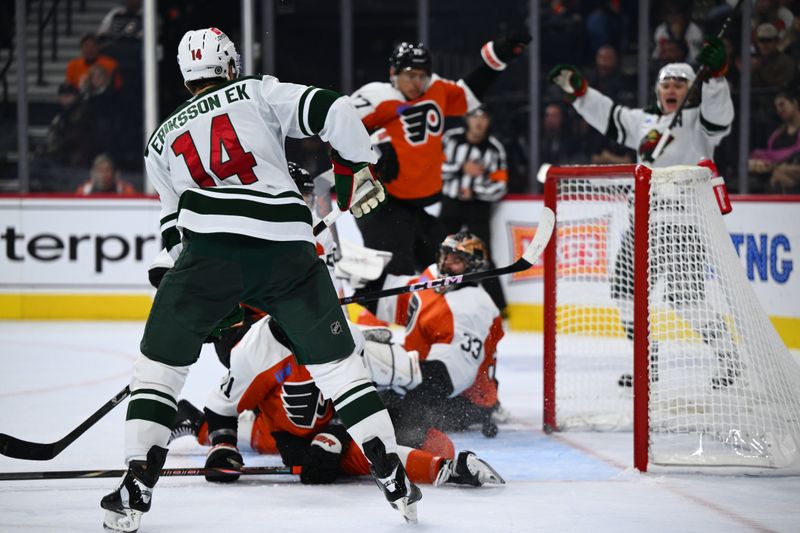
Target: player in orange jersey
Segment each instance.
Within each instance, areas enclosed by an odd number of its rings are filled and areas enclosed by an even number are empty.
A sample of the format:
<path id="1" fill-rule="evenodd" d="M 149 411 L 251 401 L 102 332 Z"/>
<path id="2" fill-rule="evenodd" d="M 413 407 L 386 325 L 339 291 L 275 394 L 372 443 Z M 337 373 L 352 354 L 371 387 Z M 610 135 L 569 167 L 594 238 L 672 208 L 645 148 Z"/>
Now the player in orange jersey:
<path id="1" fill-rule="evenodd" d="M 202 413 L 186 400 L 180 400 L 177 422 L 172 434 L 172 439 L 189 434 L 196 436 L 200 443 L 213 445 L 212 452 L 219 449 L 238 450 L 239 435 L 248 442 L 254 451 L 267 454 L 279 453 L 287 466 L 302 466 L 301 481 L 307 484 L 333 483 L 341 474 L 364 475 L 369 474 L 369 464 L 360 449 L 353 444 L 344 427 L 336 421 L 332 403 L 323 397 L 307 370 L 296 362 L 279 328 L 268 316 L 252 325 L 230 352 L 229 371 L 222 383 L 211 392 Z M 445 482 L 477 486 L 487 483 L 504 483 L 502 477 L 490 466 L 470 451 L 461 451 L 456 458 L 452 443 L 447 436 L 434 430 L 430 432 L 426 450 L 399 445 L 399 455 L 412 482 L 441 485 Z M 351 325 L 352 333 L 364 349 L 366 359 L 371 353 L 385 349 L 376 341 L 364 341 L 357 327 Z M 215 474 L 207 476 L 208 481 L 230 482 L 239 478 L 237 474 Z M 379 376 L 375 375 L 376 385 L 390 385 Z M 404 379 L 409 387 L 413 377 L 406 372 Z M 396 357 L 409 359 L 404 351 Z M 246 415 L 255 411 L 254 418 Z"/>
<path id="2" fill-rule="evenodd" d="M 373 143 L 381 154 L 376 169 L 387 190 L 388 201 L 375 215 L 357 222 L 366 247 L 393 252 L 393 257 L 386 269 L 387 274 L 413 275 L 435 260 L 437 248 L 446 233 L 438 219 L 427 213 L 424 208 L 440 200 L 442 187 L 441 166 L 444 159 L 441 141 L 445 116 L 459 116 L 478 107 L 489 86 L 506 67 L 508 62 L 519 56 L 531 38 L 528 33 L 518 33 L 486 43 L 481 51 L 483 63 L 464 78 L 456 81 L 441 78 L 432 72 L 430 53 L 424 45 L 404 42 L 397 46 L 389 58 L 389 83 L 377 82 L 370 83 L 357 90 L 350 98 L 366 127 L 372 134 Z"/>

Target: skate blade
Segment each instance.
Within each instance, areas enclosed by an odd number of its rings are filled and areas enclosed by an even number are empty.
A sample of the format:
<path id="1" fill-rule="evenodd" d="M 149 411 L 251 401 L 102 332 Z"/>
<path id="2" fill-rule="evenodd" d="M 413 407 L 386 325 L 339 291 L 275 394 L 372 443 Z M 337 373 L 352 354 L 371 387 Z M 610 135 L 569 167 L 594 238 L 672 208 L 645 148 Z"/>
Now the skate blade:
<path id="1" fill-rule="evenodd" d="M 416 501 L 409 503 L 408 498 L 404 497 L 391 504 L 393 508 L 399 511 L 407 523 L 415 524 L 418 523 L 417 507 L 417 503 Z"/>
<path id="2" fill-rule="evenodd" d="M 481 459 L 477 458 L 477 460 L 490 472 L 479 471 L 479 479 L 482 484 L 504 484 L 506 483 L 503 477 L 490 465 L 486 462 Z"/>
<path id="3" fill-rule="evenodd" d="M 139 528 L 142 513 L 138 511 L 132 510 L 122 513 L 110 510 L 106 510 L 103 525 L 105 530 L 120 533 L 136 533 Z"/>

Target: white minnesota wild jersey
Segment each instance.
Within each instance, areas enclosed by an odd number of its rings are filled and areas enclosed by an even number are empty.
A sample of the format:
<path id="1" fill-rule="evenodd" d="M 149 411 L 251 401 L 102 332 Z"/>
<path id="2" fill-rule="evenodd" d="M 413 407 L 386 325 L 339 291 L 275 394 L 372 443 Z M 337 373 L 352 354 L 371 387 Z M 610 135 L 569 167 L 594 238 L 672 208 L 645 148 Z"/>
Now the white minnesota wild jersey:
<path id="1" fill-rule="evenodd" d="M 663 133 L 673 119 L 673 114 L 665 115 L 640 109 L 632 109 L 616 104 L 608 97 L 590 87 L 584 96 L 577 98 L 573 104 L 575 109 L 587 123 L 614 141 L 637 151 L 637 160 L 651 166 L 660 167 L 683 164 L 694 165 L 703 159 L 713 159 L 714 149 L 729 132 L 734 116 L 734 110 L 728 85 L 724 78 L 712 78 L 702 84 L 702 98 L 699 106 L 683 108 L 679 122 L 671 131 L 671 137 L 657 161 L 650 163 L 649 158 Z"/>
<path id="2" fill-rule="evenodd" d="M 273 76 L 242 78 L 215 86 L 193 97 L 175 110 L 150 137 L 145 153 L 145 164 L 148 177 L 158 193 L 161 203 L 161 228 L 163 243 L 174 260 L 182 250 L 179 230 L 186 229 L 200 233 L 230 233 L 277 241 L 306 241 L 314 244 L 311 214 L 288 171 L 284 149 L 285 137 L 300 138 L 316 135 L 328 142 L 348 161 L 374 163 L 378 159 L 371 148 L 368 134 L 351 103 L 336 92 L 307 86 L 280 82 Z"/>

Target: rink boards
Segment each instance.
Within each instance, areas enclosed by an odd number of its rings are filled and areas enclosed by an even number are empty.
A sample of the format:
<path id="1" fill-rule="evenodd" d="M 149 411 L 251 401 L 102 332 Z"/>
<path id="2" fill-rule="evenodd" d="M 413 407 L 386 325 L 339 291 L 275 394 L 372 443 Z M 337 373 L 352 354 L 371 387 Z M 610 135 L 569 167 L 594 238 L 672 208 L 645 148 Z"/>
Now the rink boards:
<path id="1" fill-rule="evenodd" d="M 0 319 L 143 319 L 148 312 L 153 292 L 147 280 L 147 269 L 160 247 L 158 200 L 146 197 L 132 199 L 52 197 L 0 197 Z M 800 348 L 800 283 L 797 270 L 800 245 L 800 197 L 733 197 L 734 211 L 724 218 L 748 279 L 782 338 L 791 348 Z M 515 196 L 498 203 L 492 223 L 494 261 L 499 266 L 509 264 L 518 256 L 532 237 L 543 201 L 537 196 Z M 542 265 L 538 264 L 528 271 L 502 279 L 509 304 L 511 328 L 519 330 L 540 330 L 542 322 Z M 340 223 L 339 235 L 356 242 L 362 241 L 348 214 Z M 612 302 L 601 299 L 590 304 L 599 311 L 612 315 L 616 312 Z M 585 227 L 587 235 L 600 241 L 608 238 L 598 227 Z M 598 269 L 609 269 L 592 257 L 581 257 L 580 261 Z"/>

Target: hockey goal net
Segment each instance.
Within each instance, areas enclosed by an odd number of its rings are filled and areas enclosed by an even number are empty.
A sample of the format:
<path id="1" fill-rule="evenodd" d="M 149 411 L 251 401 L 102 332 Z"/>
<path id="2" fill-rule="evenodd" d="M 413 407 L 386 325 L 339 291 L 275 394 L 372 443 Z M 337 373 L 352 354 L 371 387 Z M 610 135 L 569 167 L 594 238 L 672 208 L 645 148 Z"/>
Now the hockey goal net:
<path id="1" fill-rule="evenodd" d="M 708 168 L 683 166 L 652 170 L 643 165 L 550 167 L 545 186 L 545 202 L 556 214 L 556 230 L 545 254 L 544 423 L 545 431 L 634 431 L 634 465 L 643 472 L 651 465 L 720 466 L 776 468 L 796 465 L 800 454 L 800 369 L 772 326 L 748 282 L 714 198 Z"/>

